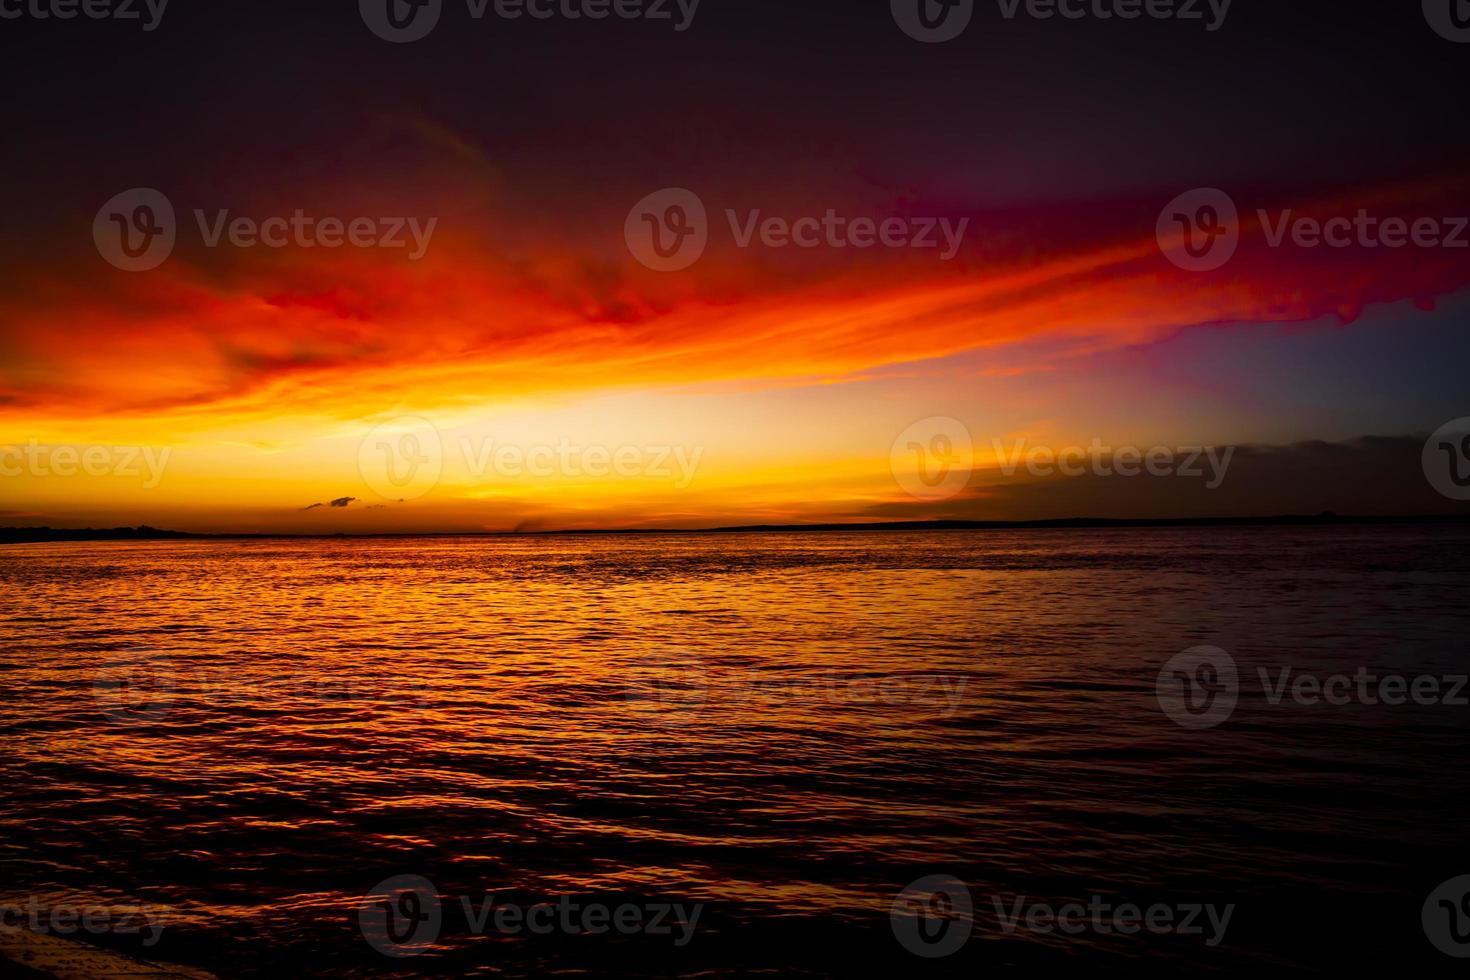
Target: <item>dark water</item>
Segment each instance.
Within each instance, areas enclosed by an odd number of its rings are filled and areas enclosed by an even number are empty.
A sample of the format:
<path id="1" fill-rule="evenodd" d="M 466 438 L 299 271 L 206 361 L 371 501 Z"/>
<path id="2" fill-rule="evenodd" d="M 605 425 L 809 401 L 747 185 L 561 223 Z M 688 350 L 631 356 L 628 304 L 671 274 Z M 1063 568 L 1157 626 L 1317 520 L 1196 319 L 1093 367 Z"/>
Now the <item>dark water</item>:
<path id="1" fill-rule="evenodd" d="M 1420 911 L 1437 885 L 1470 871 L 1470 707 L 1443 702 L 1470 667 L 1470 530 L 1431 528 L 1280 529 L 30 545 L 0 550 L 0 905 L 148 910 L 165 924 L 156 946 L 121 931 L 81 936 L 89 942 L 232 976 L 409 974 L 700 976 L 979 975 L 1059 967 L 1134 974 L 1329 974 L 1347 966 L 1412 974 L 1464 972 L 1430 943 Z M 660 903 L 700 910 L 688 929 L 529 933 L 473 925 L 471 913 L 491 894 L 496 904 L 632 907 L 650 921 Z M 1203 644 L 1225 651 L 1239 670 L 1238 704 L 1213 728 L 1181 726 L 1162 709 L 1155 682 L 1171 657 Z M 1267 697 L 1281 667 L 1322 681 L 1335 674 L 1436 678 L 1440 697 L 1396 705 Z M 1192 905 L 1231 911 L 1223 932 L 1199 912 L 1194 932 L 1079 928 L 1027 928 L 1025 907 L 1160 905 L 1181 924 Z M 434 930 L 384 956 L 363 934 L 395 919 L 364 898 L 384 878 L 426 878 L 440 907 Z M 890 914 L 902 888 L 933 874 L 964 883 L 973 912 L 927 900 Z M 905 929 L 941 939 L 969 929 L 969 941 L 947 957 L 918 957 L 898 939 Z M 1215 675 L 1193 675 L 1189 706 L 1205 706 Z"/>

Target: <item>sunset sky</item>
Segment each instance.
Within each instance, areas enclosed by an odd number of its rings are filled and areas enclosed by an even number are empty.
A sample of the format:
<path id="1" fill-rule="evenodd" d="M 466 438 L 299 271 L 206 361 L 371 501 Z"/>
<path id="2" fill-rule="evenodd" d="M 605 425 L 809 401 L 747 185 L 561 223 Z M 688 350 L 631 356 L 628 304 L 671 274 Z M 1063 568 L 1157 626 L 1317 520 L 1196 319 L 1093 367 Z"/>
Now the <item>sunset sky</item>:
<path id="1" fill-rule="evenodd" d="M 652 527 L 953 517 L 1009 519 L 1318 512 L 1435 513 L 1459 508 L 1429 488 L 1417 462 L 1427 434 L 1469 410 L 1470 248 L 1271 247 L 1255 213 L 1448 219 L 1470 213 L 1466 134 L 1456 106 L 1470 52 L 1433 34 L 1414 3 L 1375 15 L 1326 3 L 1241 5 L 1219 32 L 1172 23 L 1005 22 L 990 11 L 955 42 L 919 45 L 896 28 L 885 3 L 853 4 L 839 31 L 818 6 L 707 0 L 688 31 L 648 22 L 474 22 L 453 5 L 431 38 L 397 46 L 372 36 L 351 4 L 180 5 L 151 33 L 110 23 L 0 24 L 33 64 L 5 59 L 0 125 L 27 153 L 0 164 L 7 230 L 0 242 L 0 447 L 137 447 L 164 464 L 157 475 L 0 475 L 0 525 L 150 525 L 196 531 L 386 531 Z M 995 445 L 1239 446 L 1229 478 L 1217 489 L 1174 477 L 1036 479 L 997 473 Z M 934 250 L 738 247 L 725 211 L 781 217 L 942 218 L 967 230 L 951 262 Z M 402 249 L 207 246 L 194 210 L 234 217 L 412 218 L 435 229 L 419 261 Z M 653 272 L 631 255 L 623 230 L 634 204 L 665 187 L 694 190 L 710 213 L 710 247 L 688 270 Z M 1240 250 L 1219 270 L 1190 273 L 1168 262 L 1154 234 L 1161 210 L 1181 192 L 1223 188 L 1240 208 Z M 123 272 L 98 255 L 92 221 L 113 196 L 134 188 L 158 188 L 177 210 L 178 245 L 156 270 Z M 896 439 L 934 418 L 959 420 L 974 439 L 973 474 L 960 492 L 935 500 L 907 493 L 891 465 Z M 630 475 L 497 473 L 495 448 L 626 448 Z M 371 464 L 382 444 L 428 452 L 434 479 L 385 484 Z"/>

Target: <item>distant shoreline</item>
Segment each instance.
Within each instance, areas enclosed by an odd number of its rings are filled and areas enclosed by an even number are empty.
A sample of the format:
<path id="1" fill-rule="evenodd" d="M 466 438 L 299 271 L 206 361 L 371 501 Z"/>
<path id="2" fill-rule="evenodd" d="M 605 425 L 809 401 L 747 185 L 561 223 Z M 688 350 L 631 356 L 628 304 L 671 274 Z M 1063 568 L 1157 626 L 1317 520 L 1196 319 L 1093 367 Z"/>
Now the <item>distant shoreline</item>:
<path id="1" fill-rule="evenodd" d="M 1288 515 L 1247 517 L 1131 519 L 1076 518 L 1029 521 L 931 521 L 749 525 L 691 529 L 573 529 L 542 531 L 320 533 L 200 533 L 164 530 L 146 526 L 105 529 L 68 529 L 9 527 L 0 529 L 0 544 L 82 541 L 183 541 L 437 538 L 460 537 L 501 537 L 683 535 L 994 530 L 1054 530 L 1247 527 L 1371 526 L 1376 525 L 1470 525 L 1470 515 L 1388 516 L 1344 516 L 1326 513 L 1317 515 Z"/>

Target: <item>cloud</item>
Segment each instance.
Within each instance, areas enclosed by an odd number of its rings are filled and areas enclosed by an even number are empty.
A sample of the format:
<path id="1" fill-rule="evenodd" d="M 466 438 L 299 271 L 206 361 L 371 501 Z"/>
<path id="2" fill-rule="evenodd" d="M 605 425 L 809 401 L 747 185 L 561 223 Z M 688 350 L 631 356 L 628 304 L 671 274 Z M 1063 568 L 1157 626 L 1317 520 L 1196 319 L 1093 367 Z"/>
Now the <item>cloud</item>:
<path id="1" fill-rule="evenodd" d="M 0 379 L 0 416 L 78 418 L 114 415 L 247 421 L 292 410 L 335 417 L 363 417 L 388 404 L 424 411 L 492 400 L 717 383 L 822 383 L 974 351 L 1021 350 L 1042 340 L 1056 352 L 1093 353 L 1156 343 L 1191 325 L 1355 319 L 1366 306 L 1408 299 L 1426 307 L 1470 281 L 1463 254 L 1452 249 L 1268 248 L 1252 206 L 1272 204 L 1306 217 L 1355 213 L 1360 206 L 1388 215 L 1458 214 L 1470 200 L 1470 178 L 1367 187 L 1320 201 L 1306 193 L 1267 200 L 1241 196 L 1243 244 L 1232 263 L 1211 274 L 1184 273 L 1164 260 L 1153 237 L 1159 206 L 1170 195 L 1081 206 L 973 212 L 964 251 L 954 262 L 892 250 L 741 250 L 721 241 L 687 274 L 656 276 L 621 251 L 621 234 L 577 237 L 571 232 L 519 242 L 514 256 L 494 237 L 499 212 L 476 212 L 457 236 L 446 231 L 422 263 L 367 251 L 225 251 L 201 257 L 183 251 L 158 270 L 141 276 L 106 271 L 79 283 L 60 267 L 19 268 L 20 291 L 0 300 L 0 345 L 7 367 Z"/>
<path id="2" fill-rule="evenodd" d="M 303 508 L 302 511 L 312 511 L 320 508 L 327 507 L 339 509 L 346 508 L 352 503 L 357 501 L 358 498 L 346 496 L 331 500 L 325 504 L 318 502 Z"/>
<path id="3" fill-rule="evenodd" d="M 1204 477 L 1134 475 L 1031 476 L 1023 466 L 1011 477 L 996 469 L 976 469 L 965 492 L 949 500 L 933 503 L 904 499 L 875 504 L 849 513 L 850 518 L 897 520 L 910 519 L 1041 520 L 1076 518 L 1190 518 L 1252 516 L 1313 515 L 1326 511 L 1346 516 L 1418 516 L 1466 513 L 1470 507 L 1437 494 L 1427 480 L 1420 460 L 1425 436 L 1369 436 L 1343 442 L 1310 441 L 1281 446 L 1253 445 L 1236 447 L 1217 489 L 1207 489 L 1209 465 L 1204 459 L 1196 462 Z"/>

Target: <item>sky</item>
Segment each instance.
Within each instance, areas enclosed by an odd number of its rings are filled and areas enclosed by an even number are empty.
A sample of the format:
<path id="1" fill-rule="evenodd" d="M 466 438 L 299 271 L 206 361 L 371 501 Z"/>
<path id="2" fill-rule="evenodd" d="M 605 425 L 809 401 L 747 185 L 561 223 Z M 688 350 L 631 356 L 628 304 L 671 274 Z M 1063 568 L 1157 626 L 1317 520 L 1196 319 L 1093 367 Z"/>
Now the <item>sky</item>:
<path id="1" fill-rule="evenodd" d="M 1468 138 L 1452 94 L 1463 87 L 1470 47 L 1437 33 L 1418 4 L 1234 3 L 1212 31 L 1207 20 L 1006 17 L 1002 3 L 979 3 L 960 36 L 931 44 L 904 32 L 896 3 L 704 0 L 660 18 L 504 18 L 449 0 L 427 37 L 394 44 L 372 30 L 373 2 L 219 4 L 172 0 L 155 23 L 25 16 L 0 20 L 0 122 L 11 150 L 0 164 L 0 525 L 153 526 L 196 531 L 373 532 L 543 530 L 953 518 L 1184 517 L 1294 513 L 1429 514 L 1465 509 L 1427 474 L 1440 427 L 1466 416 L 1470 265 Z M 1222 231 L 1228 256 L 1175 228 L 1181 214 Z M 1423 233 L 1391 248 L 1382 239 L 1391 218 Z M 691 250 L 660 258 L 652 229 Z M 122 232 L 153 247 L 139 260 L 122 251 Z M 1341 233 L 1326 243 L 1302 219 Z"/>

